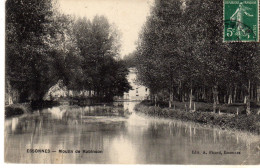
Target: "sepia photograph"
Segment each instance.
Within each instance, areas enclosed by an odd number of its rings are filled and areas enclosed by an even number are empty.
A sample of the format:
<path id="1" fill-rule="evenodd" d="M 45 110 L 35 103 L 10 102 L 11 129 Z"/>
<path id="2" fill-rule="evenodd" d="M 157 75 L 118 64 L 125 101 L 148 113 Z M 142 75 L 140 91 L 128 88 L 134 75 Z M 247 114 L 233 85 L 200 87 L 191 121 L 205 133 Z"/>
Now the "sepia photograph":
<path id="1" fill-rule="evenodd" d="M 4 65 L 3 136 L 3 155 L 5 164 L 76 164 L 178 165 L 260 165 L 260 75 L 259 0 L 5 0 L 4 49 Z"/>

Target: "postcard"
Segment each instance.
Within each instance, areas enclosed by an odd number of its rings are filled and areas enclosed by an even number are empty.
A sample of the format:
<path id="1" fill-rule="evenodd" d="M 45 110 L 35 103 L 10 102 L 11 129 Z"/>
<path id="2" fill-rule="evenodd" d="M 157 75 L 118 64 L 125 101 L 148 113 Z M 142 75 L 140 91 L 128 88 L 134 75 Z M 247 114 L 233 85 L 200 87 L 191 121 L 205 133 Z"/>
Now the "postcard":
<path id="1" fill-rule="evenodd" d="M 5 82 L 4 163 L 9 164 L 100 164 L 211 165 L 260 165 L 260 50 L 259 35 L 259 0 L 36 0 L 5 0 Z"/>

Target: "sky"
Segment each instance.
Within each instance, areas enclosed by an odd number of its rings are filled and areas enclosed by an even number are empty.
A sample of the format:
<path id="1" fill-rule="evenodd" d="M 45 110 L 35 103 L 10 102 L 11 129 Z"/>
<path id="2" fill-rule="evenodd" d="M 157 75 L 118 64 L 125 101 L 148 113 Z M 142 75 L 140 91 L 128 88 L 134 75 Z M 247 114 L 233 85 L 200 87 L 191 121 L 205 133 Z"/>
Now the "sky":
<path id="1" fill-rule="evenodd" d="M 85 17 L 92 20 L 95 15 L 105 15 L 111 24 L 115 24 L 121 34 L 121 57 L 134 51 L 136 47 L 136 42 L 138 39 L 138 35 L 142 27 L 146 20 L 146 18 L 149 14 L 151 5 L 152 7 L 153 0 L 58 0 L 59 8 L 62 13 L 67 14 L 73 15 L 77 17 Z"/>

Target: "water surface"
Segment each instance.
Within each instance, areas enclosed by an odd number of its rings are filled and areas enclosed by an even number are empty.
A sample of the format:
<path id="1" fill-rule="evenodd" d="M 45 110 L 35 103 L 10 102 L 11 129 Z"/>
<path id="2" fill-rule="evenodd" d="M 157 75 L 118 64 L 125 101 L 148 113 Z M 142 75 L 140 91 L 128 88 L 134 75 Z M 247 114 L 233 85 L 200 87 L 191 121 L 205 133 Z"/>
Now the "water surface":
<path id="1" fill-rule="evenodd" d="M 13 163 L 111 163 L 116 164 L 120 163 L 133 164 L 240 164 L 260 164 L 260 137 L 256 135 L 252 135 L 248 133 L 227 131 L 216 128 L 210 128 L 197 124 L 153 117 L 148 117 L 135 112 L 133 108 L 136 102 L 118 102 L 111 106 L 90 106 L 86 107 L 68 106 L 60 106 L 36 111 L 32 114 L 6 119 L 5 124 L 5 161 Z M 32 153 L 29 149 L 45 151 L 50 153 L 39 152 Z M 224 151 L 233 152 L 233 154 L 224 154 Z"/>

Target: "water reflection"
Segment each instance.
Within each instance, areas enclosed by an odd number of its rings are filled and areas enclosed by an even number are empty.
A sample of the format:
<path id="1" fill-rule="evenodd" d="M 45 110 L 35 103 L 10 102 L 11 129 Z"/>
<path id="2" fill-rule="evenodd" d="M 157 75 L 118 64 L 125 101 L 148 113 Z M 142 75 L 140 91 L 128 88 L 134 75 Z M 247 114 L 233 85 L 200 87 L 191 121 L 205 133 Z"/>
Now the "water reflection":
<path id="1" fill-rule="evenodd" d="M 148 117 L 135 113 L 134 108 L 135 102 L 118 102 L 111 106 L 89 106 L 85 107 L 71 106 L 63 106 L 44 109 L 34 114 L 11 118 L 5 121 L 5 159 L 7 162 L 24 163 L 127 163 L 132 164 L 136 163 L 165 164 L 259 164 L 259 144 L 260 140 L 259 136 L 238 132 L 231 132 L 214 128 L 208 128 L 197 124 L 172 120 Z M 240 151 L 241 155 L 213 155 L 191 154 L 195 150 L 200 152 L 219 151 Z M 27 153 L 27 149 L 50 149 L 51 153 Z M 89 151 L 102 151 L 102 153 L 83 153 L 82 150 Z M 69 151 L 73 149 L 74 153 L 59 153 L 59 150 Z M 75 150 L 81 150 L 81 153 L 75 153 Z"/>

